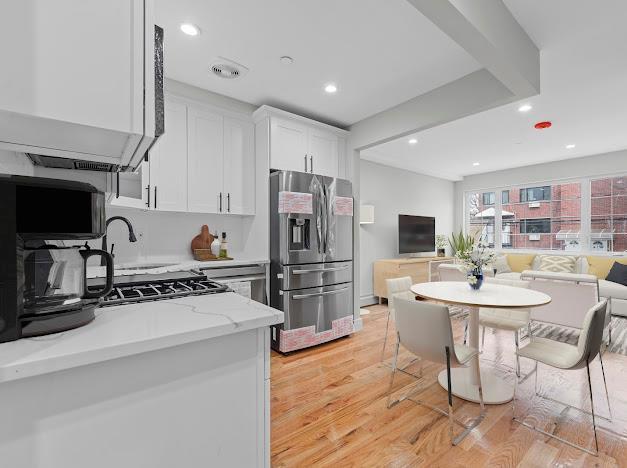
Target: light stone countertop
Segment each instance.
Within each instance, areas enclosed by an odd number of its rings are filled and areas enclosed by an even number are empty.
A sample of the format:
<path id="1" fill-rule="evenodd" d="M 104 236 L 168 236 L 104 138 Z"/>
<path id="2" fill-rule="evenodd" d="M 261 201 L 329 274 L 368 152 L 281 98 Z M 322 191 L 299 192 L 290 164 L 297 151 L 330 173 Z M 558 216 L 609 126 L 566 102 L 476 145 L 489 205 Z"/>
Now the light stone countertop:
<path id="1" fill-rule="evenodd" d="M 14 341 L 0 344 L 0 382 L 15 380 L 118 358 L 213 338 L 276 324 L 283 322 L 284 317 L 282 312 L 236 294 L 230 292 L 114 306 L 96 309 L 96 319 L 83 327 L 60 333 Z"/>

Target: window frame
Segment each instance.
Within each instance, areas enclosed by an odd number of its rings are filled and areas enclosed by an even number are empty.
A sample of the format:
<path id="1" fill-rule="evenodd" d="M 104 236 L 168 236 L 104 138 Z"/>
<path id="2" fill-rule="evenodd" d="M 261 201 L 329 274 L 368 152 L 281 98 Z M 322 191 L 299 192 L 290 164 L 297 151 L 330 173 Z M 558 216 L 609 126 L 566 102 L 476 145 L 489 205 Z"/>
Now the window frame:
<path id="1" fill-rule="evenodd" d="M 581 246 L 581 250 L 574 252 L 562 250 L 543 250 L 543 252 L 559 252 L 566 255 L 589 255 L 613 257 L 626 255 L 626 252 L 618 251 L 600 251 L 591 249 L 591 228 L 592 224 L 591 207 L 591 186 L 593 181 L 601 179 L 627 177 L 627 171 L 618 173 L 604 174 L 589 176 L 513 183 L 506 186 L 487 186 L 464 189 L 462 200 L 463 206 L 461 212 L 463 216 L 462 226 L 465 233 L 469 232 L 470 221 L 469 212 L 469 197 L 473 194 L 488 192 L 510 191 L 517 186 L 525 186 L 529 188 L 551 186 L 557 184 L 569 184 L 578 183 L 580 187 L 580 226 L 579 239 Z M 494 206 L 495 212 L 494 237 L 494 249 L 498 251 L 503 250 L 502 239 L 503 231 L 502 212 L 504 204 L 512 204 L 510 195 L 510 203 L 503 203 L 502 197 L 496 197 Z M 506 248 L 506 253 L 538 253 L 538 248 Z M 534 203 L 537 201 L 519 201 L 523 203 Z M 540 202 L 552 200 L 540 200 Z"/>

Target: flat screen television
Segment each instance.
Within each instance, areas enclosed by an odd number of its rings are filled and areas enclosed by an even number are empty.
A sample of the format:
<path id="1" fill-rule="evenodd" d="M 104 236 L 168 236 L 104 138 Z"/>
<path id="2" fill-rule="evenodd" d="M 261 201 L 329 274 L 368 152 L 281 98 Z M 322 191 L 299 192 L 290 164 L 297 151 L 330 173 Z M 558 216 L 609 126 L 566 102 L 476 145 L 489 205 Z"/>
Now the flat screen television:
<path id="1" fill-rule="evenodd" d="M 399 249 L 399 254 L 409 254 L 435 251 L 435 218 L 431 217 L 404 215 L 398 215 Z"/>

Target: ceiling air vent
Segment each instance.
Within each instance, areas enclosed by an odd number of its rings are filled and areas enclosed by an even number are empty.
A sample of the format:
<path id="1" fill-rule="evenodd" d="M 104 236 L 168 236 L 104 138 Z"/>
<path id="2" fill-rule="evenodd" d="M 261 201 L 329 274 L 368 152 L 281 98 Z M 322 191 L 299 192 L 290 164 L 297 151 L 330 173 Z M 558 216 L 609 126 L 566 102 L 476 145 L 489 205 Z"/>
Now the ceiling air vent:
<path id="1" fill-rule="evenodd" d="M 221 78 L 230 79 L 234 79 L 243 76 L 248 72 L 248 68 L 242 65 L 231 60 L 227 59 L 223 57 L 219 57 L 210 67 L 211 72 L 215 75 Z"/>

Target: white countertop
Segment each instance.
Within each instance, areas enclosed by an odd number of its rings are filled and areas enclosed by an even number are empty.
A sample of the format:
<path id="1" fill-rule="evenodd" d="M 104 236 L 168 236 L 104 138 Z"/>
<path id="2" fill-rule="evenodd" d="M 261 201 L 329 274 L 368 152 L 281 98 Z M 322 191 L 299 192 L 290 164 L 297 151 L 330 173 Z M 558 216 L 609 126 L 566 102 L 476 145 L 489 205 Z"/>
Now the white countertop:
<path id="1" fill-rule="evenodd" d="M 221 293 L 100 308 L 96 310 L 96 319 L 88 325 L 65 332 L 0 344 L 0 382 L 9 381 L 95 363 L 117 358 L 222 336 L 284 322 L 282 312 L 233 293 Z"/>
<path id="2" fill-rule="evenodd" d="M 269 259 L 254 259 L 250 260 L 242 259 L 233 259 L 235 260 L 212 261 L 196 261 L 192 260 L 179 263 L 168 263 L 162 266 L 158 266 L 154 268 L 144 268 L 153 264 L 160 264 L 156 262 L 136 263 L 115 265 L 115 275 L 156 274 L 194 269 L 206 269 L 226 267 L 236 267 L 248 265 L 260 265 L 269 263 Z M 87 278 L 105 277 L 106 267 L 97 266 L 87 267 Z"/>

